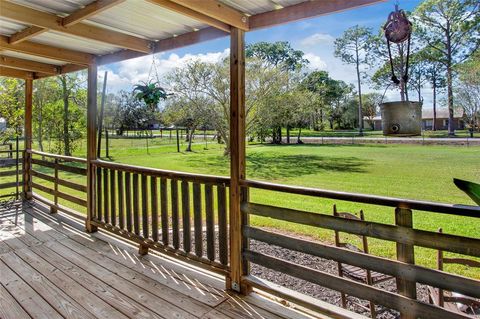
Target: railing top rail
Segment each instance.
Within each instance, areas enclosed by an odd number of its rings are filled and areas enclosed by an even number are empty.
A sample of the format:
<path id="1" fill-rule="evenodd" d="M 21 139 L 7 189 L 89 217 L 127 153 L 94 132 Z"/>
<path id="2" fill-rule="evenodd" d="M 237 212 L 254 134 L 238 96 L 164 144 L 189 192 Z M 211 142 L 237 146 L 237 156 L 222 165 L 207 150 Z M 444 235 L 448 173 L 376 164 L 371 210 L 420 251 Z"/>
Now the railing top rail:
<path id="1" fill-rule="evenodd" d="M 39 151 L 33 150 L 29 149 L 31 150 L 26 150 L 27 153 L 32 154 L 43 156 L 56 159 L 65 161 L 82 163 L 86 164 L 87 162 L 87 160 L 83 158 L 68 156 L 53 154 Z"/>
<path id="2" fill-rule="evenodd" d="M 295 194 L 335 199 L 368 204 L 404 208 L 437 213 L 441 213 L 462 216 L 466 216 L 480 218 L 480 206 L 475 206 L 452 204 L 423 201 L 373 195 L 335 191 L 304 187 L 283 185 L 273 183 L 249 180 L 240 181 L 242 186 L 268 190 Z"/>
<path id="3" fill-rule="evenodd" d="M 125 164 L 115 163 L 97 159 L 91 162 L 96 166 L 100 167 L 120 170 L 132 173 L 146 174 L 149 175 L 174 179 L 180 179 L 187 180 L 195 182 L 199 182 L 219 184 L 229 184 L 231 180 L 227 177 L 208 175 L 189 173 L 174 171 L 157 169 L 131 165 Z"/>

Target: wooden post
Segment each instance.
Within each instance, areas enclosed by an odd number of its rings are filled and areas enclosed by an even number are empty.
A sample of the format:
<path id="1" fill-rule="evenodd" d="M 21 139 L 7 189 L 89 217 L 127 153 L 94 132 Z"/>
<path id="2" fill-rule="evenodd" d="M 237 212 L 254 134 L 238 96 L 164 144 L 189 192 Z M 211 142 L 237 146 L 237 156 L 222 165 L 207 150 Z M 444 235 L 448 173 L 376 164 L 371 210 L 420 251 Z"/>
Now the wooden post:
<path id="1" fill-rule="evenodd" d="M 96 218 L 95 192 L 96 170 L 91 162 L 97 158 L 96 147 L 97 104 L 97 68 L 96 63 L 88 66 L 88 80 L 87 103 L 87 207 L 86 230 L 88 232 L 93 232 L 97 231 L 97 227 L 91 224 L 91 221 Z"/>
<path id="2" fill-rule="evenodd" d="M 56 158 L 54 162 L 54 192 L 55 190 L 54 197 L 54 206 L 51 206 L 50 209 L 50 213 L 55 214 L 53 213 L 57 213 L 58 201 L 58 185 L 59 173 L 58 168 L 59 162 L 57 158 Z"/>
<path id="3" fill-rule="evenodd" d="M 179 134 L 178 127 L 176 130 L 176 134 L 177 142 L 176 140 L 177 146 L 177 152 L 180 152 L 180 147 Z"/>
<path id="4" fill-rule="evenodd" d="M 25 79 L 25 112 L 24 119 L 25 121 L 24 126 L 25 142 L 24 146 L 25 150 L 24 156 L 23 179 L 23 195 L 24 199 L 29 200 L 32 198 L 31 177 L 31 155 L 28 151 L 32 149 L 32 109 L 33 87 L 33 79 Z"/>
<path id="5" fill-rule="evenodd" d="M 231 32 L 230 61 L 230 137 L 231 141 L 230 156 L 231 165 L 230 180 L 230 278 L 227 278 L 227 288 L 247 295 L 249 290 L 248 286 L 242 284 L 242 276 L 247 275 L 248 267 L 243 263 L 242 252 L 244 243 L 242 233 L 242 223 L 241 204 L 247 197 L 240 187 L 240 182 L 246 178 L 245 161 L 245 54 L 244 31 L 236 28 L 232 27 Z"/>
<path id="6" fill-rule="evenodd" d="M 395 211 L 395 222 L 396 226 L 412 228 L 413 226 L 413 217 L 411 209 L 397 207 Z M 396 246 L 397 255 L 397 259 L 402 262 L 413 264 L 415 263 L 414 258 L 414 246 L 405 244 L 397 243 Z M 416 283 L 397 277 L 396 279 L 397 285 L 397 289 L 398 293 L 405 296 L 409 298 L 416 299 Z M 409 319 L 415 317 L 408 316 L 402 313 L 401 316 L 402 319 Z"/>

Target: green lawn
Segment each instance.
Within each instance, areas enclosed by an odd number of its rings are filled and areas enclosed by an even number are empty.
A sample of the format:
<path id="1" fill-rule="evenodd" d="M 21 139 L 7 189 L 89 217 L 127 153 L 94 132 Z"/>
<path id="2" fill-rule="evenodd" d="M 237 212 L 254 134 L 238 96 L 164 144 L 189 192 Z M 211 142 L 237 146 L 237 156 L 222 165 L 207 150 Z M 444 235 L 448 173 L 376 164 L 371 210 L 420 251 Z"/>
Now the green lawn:
<path id="1" fill-rule="evenodd" d="M 249 179 L 263 180 L 286 184 L 314 187 L 342 191 L 462 204 L 474 204 L 471 200 L 454 186 L 451 178 L 456 177 L 480 182 L 480 147 L 449 146 L 395 145 L 303 145 L 277 146 L 252 144 L 247 147 L 247 175 Z M 145 147 L 144 140 L 120 139 L 112 142 L 111 159 L 117 162 L 164 169 L 227 176 L 229 172 L 229 159 L 223 155 L 223 146 L 213 143 L 206 145 L 201 138 L 193 146 L 194 152 L 176 152 L 176 145 L 159 139 L 149 142 L 149 153 Z M 392 208 L 271 192 L 260 190 L 251 190 L 251 200 L 258 203 L 331 214 L 334 202 L 340 211 L 357 212 L 362 208 L 367 220 L 388 223 L 394 223 L 394 209 Z M 414 212 L 414 228 L 436 231 L 441 226 L 444 232 L 478 238 L 480 230 L 480 219 L 421 212 Z M 265 218 L 252 217 L 252 224 L 310 236 L 328 242 L 333 242 L 333 232 L 315 228 L 281 222 Z M 395 247 L 393 243 L 370 239 L 371 253 L 394 258 L 395 254 Z M 436 260 L 436 252 L 432 250 L 416 248 L 416 263 L 435 268 Z M 460 267 L 455 267 L 450 270 L 463 274 L 480 278 L 480 273 Z M 79 150 L 75 155 L 82 156 L 84 150 Z M 81 178 L 74 177 L 73 181 L 82 182 Z"/>

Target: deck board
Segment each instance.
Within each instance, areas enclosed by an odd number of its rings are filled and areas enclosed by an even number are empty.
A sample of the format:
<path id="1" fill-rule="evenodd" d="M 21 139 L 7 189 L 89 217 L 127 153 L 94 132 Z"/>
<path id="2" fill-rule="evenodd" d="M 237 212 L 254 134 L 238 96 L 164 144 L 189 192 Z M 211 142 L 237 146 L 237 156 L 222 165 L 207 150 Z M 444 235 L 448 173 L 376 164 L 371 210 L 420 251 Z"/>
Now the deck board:
<path id="1" fill-rule="evenodd" d="M 47 207 L 34 202 L 23 204 L 16 219 L 13 212 L 0 215 L 0 319 L 20 318 L 91 318 L 114 319 L 138 318 L 149 319 L 153 318 L 220 319 L 247 318 L 298 319 L 311 318 L 271 300 L 254 294 L 248 297 L 242 297 L 225 292 L 224 278 L 167 256 L 154 253 L 143 256 L 138 255 L 137 248 L 125 242 L 117 240 L 107 233 L 101 231 L 92 235 L 83 232 L 84 224 L 61 214 L 49 214 Z"/>

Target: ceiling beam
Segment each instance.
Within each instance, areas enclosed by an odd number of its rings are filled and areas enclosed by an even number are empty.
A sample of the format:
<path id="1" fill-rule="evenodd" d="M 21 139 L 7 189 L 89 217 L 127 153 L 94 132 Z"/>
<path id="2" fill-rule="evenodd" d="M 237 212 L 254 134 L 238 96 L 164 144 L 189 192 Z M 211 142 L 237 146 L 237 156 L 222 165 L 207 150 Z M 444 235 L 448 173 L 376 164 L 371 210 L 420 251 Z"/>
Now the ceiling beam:
<path id="1" fill-rule="evenodd" d="M 69 27 L 104 11 L 108 9 L 125 1 L 126 0 L 97 0 L 85 6 L 85 7 L 74 12 L 68 16 L 62 19 L 62 25 L 65 27 Z"/>
<path id="2" fill-rule="evenodd" d="M 172 1 L 168 0 L 146 0 L 149 2 L 170 10 L 204 23 L 208 24 L 208 25 L 216 28 L 226 32 L 230 32 L 230 26 L 225 23 L 198 12 L 178 4 Z"/>
<path id="3" fill-rule="evenodd" d="M 12 44 L 16 44 L 27 40 L 31 38 L 47 31 L 48 29 L 43 28 L 35 26 L 31 26 L 24 29 L 10 36 L 9 42 Z"/>
<path id="4" fill-rule="evenodd" d="M 231 26 L 233 26 L 245 31 L 248 31 L 249 27 L 248 17 L 243 13 L 232 8 L 216 0 L 204 0 L 200 1 L 196 0 L 170 0 L 170 1 L 199 13 L 200 13 L 216 20 L 221 21 Z"/>
<path id="5" fill-rule="evenodd" d="M 154 53 L 157 53 L 180 48 L 202 42 L 217 39 L 229 35 L 229 33 L 223 31 L 212 27 L 208 27 L 203 29 L 183 34 L 178 36 L 165 39 L 158 41 L 155 46 Z M 118 52 L 97 57 L 97 64 L 102 65 L 114 63 L 147 55 L 142 53 L 125 50 Z"/>
<path id="6" fill-rule="evenodd" d="M 6 67 L 0 66 L 0 76 L 10 77 L 12 78 L 29 79 L 33 79 L 34 75 L 32 72 L 10 68 Z"/>
<path id="7" fill-rule="evenodd" d="M 67 49 L 55 47 L 38 43 L 27 41 L 22 42 L 14 45 L 10 44 L 8 37 L 4 36 L 0 36 L 0 51 L 1 49 L 47 58 L 62 61 L 75 64 L 86 65 L 93 64 L 95 60 L 95 56 L 87 53 L 75 51 Z"/>
<path id="8" fill-rule="evenodd" d="M 51 75 L 53 74 L 42 73 L 38 72 L 34 74 L 34 79 L 40 79 L 57 75 L 63 74 L 80 71 L 85 69 L 88 67 L 87 66 L 71 64 L 66 64 L 68 65 L 61 66 L 60 69 L 59 73 L 55 74 Z"/>
<path id="9" fill-rule="evenodd" d="M 4 18 L 16 21 L 22 23 L 47 29 L 56 31 L 67 34 L 101 42 L 127 49 L 147 53 L 151 52 L 152 45 L 150 41 L 129 35 L 123 33 L 105 29 L 82 23 L 78 23 L 67 28 L 62 25 L 62 18 L 52 14 L 36 10 L 20 5 L 8 2 L 5 0 L 0 0 L 0 16 Z"/>
<path id="10" fill-rule="evenodd" d="M 0 66 L 8 67 L 10 68 L 19 69 L 32 72 L 39 72 L 53 75 L 59 73 L 61 67 L 55 65 L 44 63 L 12 57 L 8 56 L 0 55 Z"/>
<path id="11" fill-rule="evenodd" d="M 387 0 L 327 0 L 329 1 L 321 0 L 310 0 L 312 1 L 307 1 L 280 9 L 254 15 L 249 18 L 249 26 L 250 30 L 264 28 L 313 17 L 342 11 L 381 2 L 385 2 Z"/>

